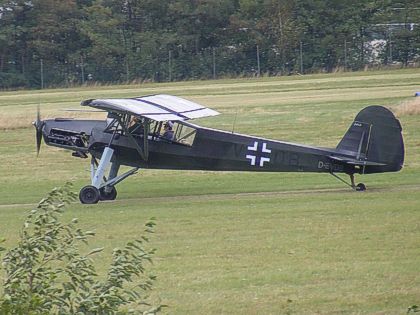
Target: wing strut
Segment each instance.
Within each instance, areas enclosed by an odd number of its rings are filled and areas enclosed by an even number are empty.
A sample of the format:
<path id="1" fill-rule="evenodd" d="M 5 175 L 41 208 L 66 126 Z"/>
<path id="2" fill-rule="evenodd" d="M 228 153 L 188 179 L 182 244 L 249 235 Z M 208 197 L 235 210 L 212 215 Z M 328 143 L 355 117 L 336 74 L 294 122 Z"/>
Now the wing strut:
<path id="1" fill-rule="evenodd" d="M 136 140 L 128 129 L 126 125 L 122 123 L 120 117 L 118 117 L 118 120 L 125 133 L 135 147 L 137 151 L 141 157 L 144 161 L 148 161 L 148 156 L 149 152 L 148 147 L 148 135 L 150 127 L 149 124 L 149 119 L 145 119 L 144 123 L 143 134 L 143 150 L 139 145 Z"/>

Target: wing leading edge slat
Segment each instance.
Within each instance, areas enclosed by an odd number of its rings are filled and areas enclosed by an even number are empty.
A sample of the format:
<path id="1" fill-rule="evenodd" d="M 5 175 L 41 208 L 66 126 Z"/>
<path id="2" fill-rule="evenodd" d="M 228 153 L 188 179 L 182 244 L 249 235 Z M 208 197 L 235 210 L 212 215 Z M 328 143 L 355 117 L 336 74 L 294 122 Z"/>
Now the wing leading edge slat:
<path id="1" fill-rule="evenodd" d="M 112 111 L 124 113 L 128 112 L 132 114 L 145 117 L 157 121 L 164 121 L 171 120 L 176 121 L 193 119 L 218 115 L 218 112 L 198 104 L 172 95 L 159 94 L 157 95 L 153 95 L 135 98 L 125 99 L 96 99 L 83 101 L 81 105 L 100 109 L 112 112 Z"/>

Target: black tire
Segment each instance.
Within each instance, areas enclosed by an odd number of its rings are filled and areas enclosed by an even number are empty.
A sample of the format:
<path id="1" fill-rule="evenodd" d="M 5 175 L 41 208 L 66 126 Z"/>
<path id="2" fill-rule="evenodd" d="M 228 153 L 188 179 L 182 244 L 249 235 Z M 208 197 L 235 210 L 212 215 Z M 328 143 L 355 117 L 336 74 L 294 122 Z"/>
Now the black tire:
<path id="1" fill-rule="evenodd" d="M 356 191 L 364 191 L 366 190 L 366 186 L 362 183 L 360 183 L 356 185 Z"/>
<path id="2" fill-rule="evenodd" d="M 100 198 L 100 194 L 99 190 L 96 187 L 89 185 L 84 187 L 80 190 L 79 196 L 79 200 L 80 200 L 82 204 L 97 204 Z"/>
<path id="3" fill-rule="evenodd" d="M 105 192 L 105 187 L 99 189 L 100 196 L 100 200 L 103 201 L 111 200 L 115 200 L 117 196 L 117 191 L 115 187 L 116 186 L 112 186 L 112 188 L 110 192 Z"/>

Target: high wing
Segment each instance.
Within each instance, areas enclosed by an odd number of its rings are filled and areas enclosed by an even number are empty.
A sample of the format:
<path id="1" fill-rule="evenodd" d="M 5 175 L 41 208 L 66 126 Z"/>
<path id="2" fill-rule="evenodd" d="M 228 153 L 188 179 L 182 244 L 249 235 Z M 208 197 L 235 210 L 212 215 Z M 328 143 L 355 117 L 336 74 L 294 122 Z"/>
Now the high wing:
<path id="1" fill-rule="evenodd" d="M 156 94 L 158 95 L 153 95 L 134 98 L 116 99 L 94 99 L 86 100 L 81 103 L 82 106 L 88 106 L 99 109 L 105 110 L 109 112 L 115 112 L 123 114 L 130 114 L 145 117 L 159 122 L 162 121 L 180 121 L 218 115 L 218 112 L 188 100 L 175 96 L 163 94 Z"/>

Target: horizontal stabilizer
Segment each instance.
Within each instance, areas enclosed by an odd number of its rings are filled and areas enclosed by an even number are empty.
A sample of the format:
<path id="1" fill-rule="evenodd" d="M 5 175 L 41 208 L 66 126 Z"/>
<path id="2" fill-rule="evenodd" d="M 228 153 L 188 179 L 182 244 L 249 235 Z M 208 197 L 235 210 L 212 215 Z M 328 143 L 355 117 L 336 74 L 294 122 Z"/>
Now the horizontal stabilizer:
<path id="1" fill-rule="evenodd" d="M 355 165 L 366 166 L 384 166 L 388 164 L 383 163 L 379 163 L 377 162 L 360 160 L 348 158 L 333 156 L 327 156 L 331 159 L 335 161 L 341 162 L 345 164 Z"/>

